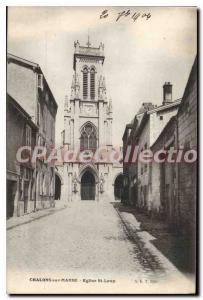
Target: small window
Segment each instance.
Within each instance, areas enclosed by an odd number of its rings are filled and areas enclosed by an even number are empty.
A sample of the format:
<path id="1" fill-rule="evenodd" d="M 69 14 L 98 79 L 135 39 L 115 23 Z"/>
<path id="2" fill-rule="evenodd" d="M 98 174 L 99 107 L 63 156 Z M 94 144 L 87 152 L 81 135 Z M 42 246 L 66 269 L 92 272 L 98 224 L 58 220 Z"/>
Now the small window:
<path id="1" fill-rule="evenodd" d="M 141 167 L 141 176 L 143 173 L 143 167 Z"/>
<path id="2" fill-rule="evenodd" d="M 40 112 L 41 114 L 40 109 L 40 104 L 38 101 L 37 106 L 37 125 L 40 125 Z"/>
<path id="3" fill-rule="evenodd" d="M 160 116 L 160 120 L 163 120 L 163 116 Z"/>
<path id="4" fill-rule="evenodd" d="M 38 88 L 42 90 L 43 90 L 43 75 L 42 74 L 38 74 Z"/>
<path id="5" fill-rule="evenodd" d="M 44 108 L 43 117 L 43 129 L 45 133 L 47 129 L 47 108 L 45 104 Z"/>
<path id="6" fill-rule="evenodd" d="M 38 136 L 38 141 L 37 145 L 40 146 L 41 146 L 41 136 Z"/>
<path id="7" fill-rule="evenodd" d="M 31 127 L 30 126 L 26 124 L 26 130 L 25 135 L 26 139 L 25 142 L 26 146 L 31 146 Z"/>

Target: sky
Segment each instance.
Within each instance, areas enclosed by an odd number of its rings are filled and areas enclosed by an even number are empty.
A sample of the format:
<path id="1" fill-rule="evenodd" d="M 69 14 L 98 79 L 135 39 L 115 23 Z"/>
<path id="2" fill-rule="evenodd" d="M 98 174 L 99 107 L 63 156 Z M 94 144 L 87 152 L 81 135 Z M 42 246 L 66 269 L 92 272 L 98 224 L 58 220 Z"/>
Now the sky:
<path id="1" fill-rule="evenodd" d="M 61 144 L 61 132 L 64 128 L 63 112 L 65 95 L 70 96 L 70 90 L 73 72 L 74 41 L 79 40 L 80 45 L 86 45 L 89 31 L 90 41 L 93 47 L 98 47 L 101 41 L 105 46 L 105 52 L 104 73 L 106 78 L 107 96 L 112 99 L 113 109 L 113 144 L 117 146 L 122 145 L 122 137 L 126 124 L 132 120 L 143 102 L 151 102 L 160 106 L 163 99 L 163 83 L 170 81 L 173 85 L 173 100 L 177 99 L 182 97 L 197 50 L 196 45 L 197 41 L 196 14 L 196 8 L 175 7 L 53 7 L 8 7 L 7 46 L 8 52 L 39 64 L 46 78 L 58 105 L 58 111 L 56 119 L 56 143 Z M 126 16 L 122 15 L 117 22 L 116 20 L 120 13 L 129 11 L 131 13 Z M 106 18 L 99 18 L 104 9 L 108 10 Z M 139 17 L 134 21 L 132 15 Z M 147 19 L 143 14 L 151 16 Z"/>

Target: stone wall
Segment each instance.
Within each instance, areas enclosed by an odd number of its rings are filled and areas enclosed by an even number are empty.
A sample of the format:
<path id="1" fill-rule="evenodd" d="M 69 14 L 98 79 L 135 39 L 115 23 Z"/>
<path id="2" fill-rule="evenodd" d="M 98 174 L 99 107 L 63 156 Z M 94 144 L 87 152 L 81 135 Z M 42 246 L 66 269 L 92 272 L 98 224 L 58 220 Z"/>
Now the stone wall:
<path id="1" fill-rule="evenodd" d="M 178 115 L 178 146 L 184 146 L 185 150 L 193 149 L 197 149 L 197 61 L 195 61 L 185 90 L 183 99 Z M 196 197 L 197 171 L 196 167 L 196 163 L 186 163 L 182 162 L 179 166 L 179 195 L 180 217 L 180 223 L 182 230 L 186 231 L 195 232 Z"/>

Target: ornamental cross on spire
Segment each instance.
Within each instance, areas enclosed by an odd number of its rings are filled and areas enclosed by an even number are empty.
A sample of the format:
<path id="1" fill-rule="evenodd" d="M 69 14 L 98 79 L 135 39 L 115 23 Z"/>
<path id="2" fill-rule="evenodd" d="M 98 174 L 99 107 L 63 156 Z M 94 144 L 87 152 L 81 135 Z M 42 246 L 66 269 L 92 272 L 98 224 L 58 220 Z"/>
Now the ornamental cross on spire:
<path id="1" fill-rule="evenodd" d="M 86 45 L 89 47 L 91 46 L 89 34 L 89 28 L 88 31 L 88 40 Z"/>

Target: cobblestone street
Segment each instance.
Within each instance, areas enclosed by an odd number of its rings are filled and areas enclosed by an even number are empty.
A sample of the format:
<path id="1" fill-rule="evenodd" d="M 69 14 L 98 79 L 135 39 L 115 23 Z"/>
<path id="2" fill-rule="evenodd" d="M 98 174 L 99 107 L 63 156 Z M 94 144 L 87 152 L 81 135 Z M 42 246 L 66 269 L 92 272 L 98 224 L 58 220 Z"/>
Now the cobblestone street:
<path id="1" fill-rule="evenodd" d="M 7 259 L 8 267 L 30 270 L 58 270 L 72 272 L 79 270 L 79 272 L 111 272 L 115 274 L 122 272 L 123 274 L 127 273 L 131 276 L 142 278 L 151 276 L 156 270 L 152 266 L 151 256 L 145 261 L 144 253 L 128 235 L 122 222 L 112 204 L 103 205 L 93 201 L 81 201 L 53 214 L 23 225 L 19 226 L 8 231 L 7 244 L 9 250 Z M 160 269 L 159 264 L 156 269 Z"/>
<path id="2" fill-rule="evenodd" d="M 75 278 L 81 277 L 86 278 L 92 278 L 92 276 L 103 276 L 103 278 L 110 278 L 125 277 L 135 280 L 151 280 L 156 282 L 161 280 L 171 273 L 182 278 L 183 276 L 170 262 L 157 251 L 154 252 L 150 246 L 149 239 L 147 232 L 139 232 L 139 224 L 134 217 L 129 217 L 128 214 L 119 215 L 114 207 L 111 203 L 103 204 L 93 201 L 80 201 L 82 202 L 68 204 L 68 207 L 25 224 L 11 228 L 7 233 L 7 246 L 9 249 L 7 256 L 7 263 L 8 271 L 20 270 L 24 273 L 41 274 L 55 274 L 59 272 Z"/>

